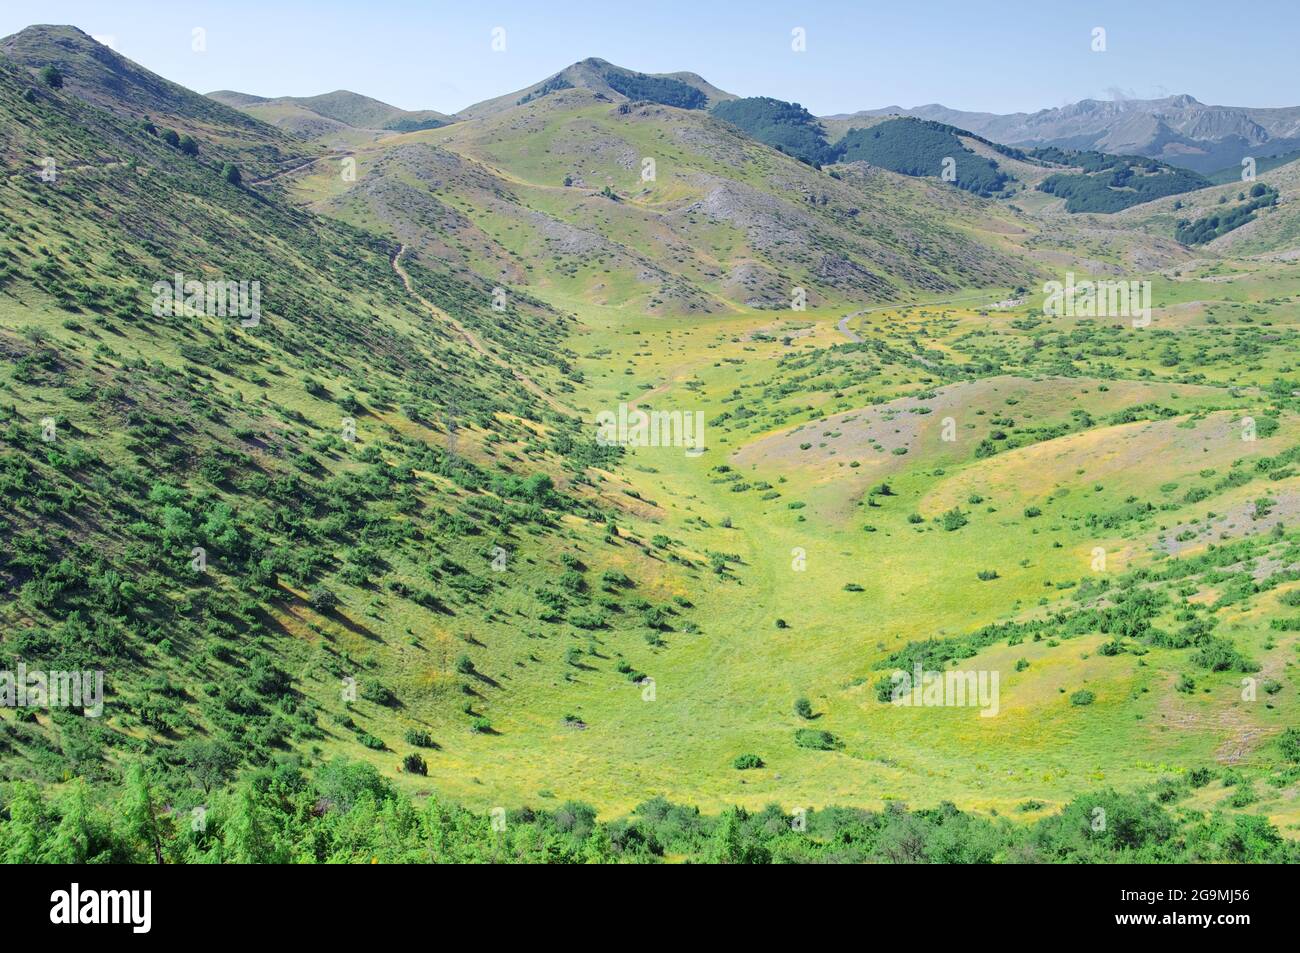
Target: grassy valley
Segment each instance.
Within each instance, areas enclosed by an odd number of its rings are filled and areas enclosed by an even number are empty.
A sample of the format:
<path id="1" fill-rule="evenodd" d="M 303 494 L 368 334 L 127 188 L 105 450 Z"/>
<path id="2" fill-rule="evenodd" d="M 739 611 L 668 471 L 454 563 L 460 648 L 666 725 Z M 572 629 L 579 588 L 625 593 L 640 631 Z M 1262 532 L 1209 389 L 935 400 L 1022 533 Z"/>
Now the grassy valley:
<path id="1" fill-rule="evenodd" d="M 1295 214 L 1297 162 L 1259 169 L 1259 181 L 1219 183 L 1151 158 L 1004 145 L 942 122 L 896 116 L 828 129 L 798 103 L 725 93 L 694 73 L 645 74 L 593 58 L 456 114 L 404 110 L 346 91 L 314 97 L 197 96 L 66 27 L 35 27 L 0 42 L 0 526 L 0 671 L 103 672 L 103 703 L 0 705 L 0 857 L 13 863 L 404 862 L 1296 862 L 1300 832 L 1300 259 Z M 912 674 L 972 680 L 962 702 L 897 689 Z M 1050 284 L 1090 290 L 1055 309 Z M 649 438 L 626 432 L 643 412 Z"/>

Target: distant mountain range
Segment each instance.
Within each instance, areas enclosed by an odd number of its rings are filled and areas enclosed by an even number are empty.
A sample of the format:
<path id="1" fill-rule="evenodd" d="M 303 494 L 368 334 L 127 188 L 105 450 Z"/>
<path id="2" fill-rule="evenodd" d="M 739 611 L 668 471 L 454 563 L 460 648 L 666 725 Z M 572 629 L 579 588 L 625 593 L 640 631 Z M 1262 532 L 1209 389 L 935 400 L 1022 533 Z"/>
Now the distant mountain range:
<path id="1" fill-rule="evenodd" d="M 372 98 L 344 90 L 308 97 L 288 97 L 268 98 L 227 90 L 221 90 L 207 94 L 209 98 L 243 111 L 250 115 L 305 138 L 316 138 L 348 127 L 380 131 L 407 132 L 439 127 L 453 121 L 450 116 L 431 110 L 407 111 Z"/>
<path id="2" fill-rule="evenodd" d="M 1001 114 L 955 110 L 936 103 L 909 108 L 897 106 L 819 117 L 830 143 L 836 143 L 852 129 L 869 126 L 890 115 L 932 120 L 973 133 L 993 142 L 1019 148 L 1050 147 L 1149 157 L 1208 175 L 1239 166 L 1244 157 L 1260 159 L 1300 150 L 1300 107 L 1264 108 L 1207 105 L 1186 94 L 1151 100 L 1089 100 L 1030 113 Z M 472 105 L 453 116 L 429 110 L 411 112 L 344 90 L 313 97 L 265 98 L 227 90 L 212 92 L 208 96 L 299 135 L 314 138 L 345 127 L 404 132 L 492 116 L 537 98 L 571 89 L 581 89 L 616 102 L 647 100 L 685 108 L 710 109 L 740 97 L 717 88 L 695 73 L 645 74 L 595 58 L 587 58 L 528 87 Z"/>
<path id="3" fill-rule="evenodd" d="M 834 139 L 856 125 L 893 114 L 933 120 L 964 129 L 1005 145 L 1023 147 L 1044 146 L 1146 156 L 1207 174 L 1239 164 L 1243 158 L 1272 156 L 1300 149 L 1300 107 L 1260 108 L 1206 105 L 1187 94 L 1152 100 L 1084 100 L 1070 105 L 1028 113 L 999 114 L 953 110 L 936 103 L 907 109 L 896 106 L 826 117 L 822 119 Z"/>

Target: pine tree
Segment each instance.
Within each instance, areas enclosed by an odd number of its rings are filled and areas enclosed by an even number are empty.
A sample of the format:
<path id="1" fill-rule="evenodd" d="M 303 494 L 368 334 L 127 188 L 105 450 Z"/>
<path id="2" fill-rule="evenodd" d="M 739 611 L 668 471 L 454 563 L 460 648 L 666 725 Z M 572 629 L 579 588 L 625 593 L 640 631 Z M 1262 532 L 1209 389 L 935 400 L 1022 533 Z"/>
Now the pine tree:
<path id="1" fill-rule="evenodd" d="M 48 862 L 60 864 L 85 864 L 89 858 L 91 842 L 91 821 L 86 786 L 83 779 L 79 778 L 74 780 L 64 796 L 63 813 L 47 851 Z"/>
<path id="2" fill-rule="evenodd" d="M 142 766 L 136 763 L 127 770 L 126 788 L 121 805 L 121 817 L 122 825 L 121 838 L 129 852 L 132 862 L 146 863 L 151 862 L 162 864 L 162 836 L 157 819 L 156 809 L 152 799 L 152 791 Z"/>
<path id="3" fill-rule="evenodd" d="M 51 821 L 37 788 L 29 782 L 21 781 L 13 786 L 8 804 L 9 819 L 0 830 L 0 854 L 6 864 L 24 864 L 39 863 L 43 858 L 43 839 Z"/>
<path id="4" fill-rule="evenodd" d="M 276 861 L 272 834 L 251 783 L 244 782 L 237 787 L 233 795 L 229 815 L 222 822 L 223 846 L 223 861 L 227 863 L 272 863 Z"/>

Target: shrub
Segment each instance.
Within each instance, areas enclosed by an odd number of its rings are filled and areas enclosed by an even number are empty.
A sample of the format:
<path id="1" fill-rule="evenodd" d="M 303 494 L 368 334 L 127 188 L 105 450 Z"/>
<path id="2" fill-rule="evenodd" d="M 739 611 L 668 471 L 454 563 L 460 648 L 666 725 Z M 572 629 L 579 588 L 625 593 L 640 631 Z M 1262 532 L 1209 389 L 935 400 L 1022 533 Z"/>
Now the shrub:
<path id="1" fill-rule="evenodd" d="M 950 532 L 961 528 L 969 522 L 968 518 L 958 507 L 954 507 L 942 515 L 940 522 L 943 529 Z"/>
<path id="2" fill-rule="evenodd" d="M 764 767 L 764 761 L 758 756 L 751 753 L 737 755 L 733 762 L 733 767 L 738 770 L 744 770 L 755 769 Z"/>
<path id="3" fill-rule="evenodd" d="M 1202 766 L 1190 770 L 1187 774 L 1187 779 L 1190 786 L 1194 788 L 1200 788 L 1206 786 L 1214 777 L 1214 773 L 1212 769 Z"/>
<path id="4" fill-rule="evenodd" d="M 411 728 L 405 732 L 405 741 L 409 744 L 416 747 L 427 748 L 433 747 L 433 741 L 429 733 L 423 729 Z"/>
<path id="5" fill-rule="evenodd" d="M 368 678 L 363 681 L 360 691 L 361 696 L 367 700 L 382 706 L 391 706 L 397 701 L 396 696 L 376 679 Z"/>
<path id="6" fill-rule="evenodd" d="M 813 710 L 809 699 L 805 697 L 798 697 L 794 704 L 794 710 L 797 715 L 805 719 L 809 719 L 813 717 Z"/>
<path id="7" fill-rule="evenodd" d="M 1086 689 L 1082 689 L 1071 694 L 1070 699 L 1070 703 L 1075 706 L 1086 706 L 1092 704 L 1095 699 L 1094 693 Z"/>
<path id="8" fill-rule="evenodd" d="M 420 754 L 413 752 L 406 755 L 403 760 L 403 770 L 410 774 L 427 775 L 427 764 Z"/>
<path id="9" fill-rule="evenodd" d="M 333 610 L 340 603 L 337 595 L 331 590 L 324 586 L 315 586 L 309 591 L 308 602 L 316 611 L 324 613 Z"/>
<path id="10" fill-rule="evenodd" d="M 797 746 L 815 750 L 835 750 L 839 745 L 838 739 L 830 731 L 802 728 L 795 731 L 795 742 Z"/>
<path id="11" fill-rule="evenodd" d="M 1281 754 L 1284 759 L 1291 762 L 1300 762 L 1300 728 L 1292 726 L 1285 729 L 1278 738 L 1278 747 Z"/>

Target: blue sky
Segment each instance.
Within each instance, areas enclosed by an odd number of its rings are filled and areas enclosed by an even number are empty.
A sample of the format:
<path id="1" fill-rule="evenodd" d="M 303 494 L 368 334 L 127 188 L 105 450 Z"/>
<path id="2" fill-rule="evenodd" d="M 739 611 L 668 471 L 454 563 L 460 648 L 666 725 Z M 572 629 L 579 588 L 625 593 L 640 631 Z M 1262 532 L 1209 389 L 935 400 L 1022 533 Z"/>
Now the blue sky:
<path id="1" fill-rule="evenodd" d="M 1208 0 L 1103 2 L 936 0 L 809 0 L 805 2 L 673 0 L 606 2 L 445 2 L 441 0 L 227 0 L 223 2 L 112 0 L 44 0 L 0 5 L 0 34 L 7 35 L 35 22 L 71 23 L 97 36 L 112 37 L 115 49 L 156 72 L 201 92 L 227 88 L 263 95 L 308 95 L 345 87 L 406 108 L 431 108 L 448 112 L 531 84 L 575 61 L 593 55 L 647 73 L 691 69 L 728 92 L 795 100 L 821 115 L 866 108 L 939 102 L 954 108 L 999 112 L 1040 109 L 1086 98 L 1151 97 L 1186 92 L 1207 103 L 1259 106 L 1300 105 L 1300 76 L 1293 47 L 1300 32 L 1300 4 L 1293 0 L 1260 0 L 1232 5 Z M 1106 28 L 1106 52 L 1091 51 L 1093 27 Z M 191 30 L 206 29 L 207 52 L 192 51 Z M 805 29 L 807 52 L 791 51 L 791 30 Z M 490 49 L 494 27 L 505 28 L 505 52 Z"/>

